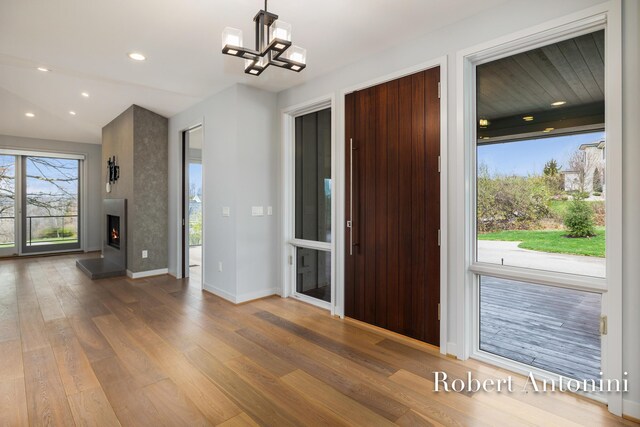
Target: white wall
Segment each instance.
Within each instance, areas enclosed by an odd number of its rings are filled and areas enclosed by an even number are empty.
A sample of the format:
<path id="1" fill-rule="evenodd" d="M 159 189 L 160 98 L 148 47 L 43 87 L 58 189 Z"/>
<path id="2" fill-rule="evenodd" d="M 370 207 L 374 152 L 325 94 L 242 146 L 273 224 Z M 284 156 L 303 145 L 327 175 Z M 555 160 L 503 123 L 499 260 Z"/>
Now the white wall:
<path id="1" fill-rule="evenodd" d="M 447 94 L 448 104 L 448 179 L 449 185 L 447 206 L 449 214 L 448 257 L 448 352 L 456 354 L 456 313 L 457 303 L 456 284 L 463 279 L 462 267 L 454 264 L 459 234 L 465 229 L 455 225 L 456 212 L 463 206 L 457 206 L 456 183 L 463 178 L 463 171 L 457 170 L 455 165 L 457 132 L 456 111 L 456 54 L 459 50 L 584 9 L 602 2 L 601 0 L 546 0 L 530 1 L 519 0 L 509 2 L 475 16 L 340 69 L 315 80 L 278 94 L 278 108 L 283 109 L 329 94 L 336 95 L 336 128 L 339 133 L 344 129 L 344 99 L 340 98 L 340 90 L 393 73 L 448 54 Z M 625 240 L 623 290 L 625 294 L 624 333 L 624 369 L 630 372 L 629 379 L 640 381 L 639 334 L 640 317 L 637 307 L 640 303 L 638 279 L 640 275 L 640 266 L 636 259 L 640 253 L 640 225 L 637 220 L 640 216 L 640 177 L 636 164 L 640 159 L 638 119 L 640 115 L 638 85 L 638 4 L 636 0 L 624 0 L 625 8 L 625 70 L 624 90 L 625 128 L 624 215 L 625 236 L 636 236 Z M 338 157 L 336 202 L 338 212 L 343 211 L 344 183 L 343 147 L 344 135 L 336 135 Z M 640 418 L 640 412 L 632 408 L 640 403 L 640 384 L 633 384 L 626 398 L 625 412 Z M 337 247 L 344 247 L 343 234 L 338 228 L 336 235 Z M 336 275 L 343 278 L 343 266 L 339 262 Z"/>
<path id="2" fill-rule="evenodd" d="M 81 228 L 86 234 L 84 241 L 84 251 L 91 251 L 102 250 L 102 193 L 101 164 L 101 145 L 39 139 L 0 135 L 0 148 L 7 148 L 60 153 L 85 154 L 86 158 L 84 162 L 86 175 L 85 192 L 81 196 L 86 197 L 85 209 L 86 227 Z"/>
<path id="3" fill-rule="evenodd" d="M 169 122 L 169 189 L 170 207 L 169 270 L 171 274 L 179 274 L 180 254 L 177 245 L 180 227 L 180 131 L 202 123 L 204 135 L 202 148 L 204 243 L 203 249 L 204 283 L 205 288 L 231 301 L 238 302 L 276 293 L 279 258 L 277 248 L 277 223 L 274 216 L 266 216 L 266 206 L 274 206 L 277 200 L 277 162 L 278 148 L 275 125 L 276 95 L 241 85 L 235 85 L 211 97 L 191 108 L 171 118 Z M 251 206 L 264 206 L 265 217 L 251 217 Z M 222 217 L 222 207 L 230 207 L 231 217 Z M 223 264 L 222 272 L 218 271 L 219 261 Z"/>

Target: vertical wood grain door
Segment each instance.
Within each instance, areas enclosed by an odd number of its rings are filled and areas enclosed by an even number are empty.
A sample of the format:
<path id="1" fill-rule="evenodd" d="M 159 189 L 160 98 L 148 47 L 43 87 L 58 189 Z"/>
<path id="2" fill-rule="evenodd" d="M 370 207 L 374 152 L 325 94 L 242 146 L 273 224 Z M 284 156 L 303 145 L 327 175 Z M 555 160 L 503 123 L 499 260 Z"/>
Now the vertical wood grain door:
<path id="1" fill-rule="evenodd" d="M 438 67 L 349 94 L 345 98 L 346 118 L 346 226 L 345 312 L 347 316 L 439 346 L 440 258 L 439 238 L 440 216 L 440 103 L 438 89 L 440 71 Z"/>

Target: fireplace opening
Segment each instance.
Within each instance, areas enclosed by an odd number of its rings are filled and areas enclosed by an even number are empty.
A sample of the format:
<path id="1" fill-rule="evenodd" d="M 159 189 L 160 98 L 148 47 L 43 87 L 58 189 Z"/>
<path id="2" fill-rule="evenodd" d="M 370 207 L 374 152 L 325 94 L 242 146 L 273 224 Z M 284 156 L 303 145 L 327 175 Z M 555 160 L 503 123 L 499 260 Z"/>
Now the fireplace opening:
<path id="1" fill-rule="evenodd" d="M 117 249 L 120 249 L 120 216 L 107 215 L 107 239 L 108 245 Z"/>

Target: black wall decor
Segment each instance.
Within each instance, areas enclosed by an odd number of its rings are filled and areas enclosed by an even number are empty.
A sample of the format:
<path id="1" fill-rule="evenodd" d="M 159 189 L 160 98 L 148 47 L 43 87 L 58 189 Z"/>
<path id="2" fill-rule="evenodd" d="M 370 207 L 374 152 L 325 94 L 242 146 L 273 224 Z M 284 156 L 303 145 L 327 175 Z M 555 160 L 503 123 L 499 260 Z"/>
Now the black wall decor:
<path id="1" fill-rule="evenodd" d="M 109 183 L 113 184 L 114 183 L 119 179 L 119 167 L 116 163 L 116 157 L 114 156 L 108 159 L 108 179 Z"/>

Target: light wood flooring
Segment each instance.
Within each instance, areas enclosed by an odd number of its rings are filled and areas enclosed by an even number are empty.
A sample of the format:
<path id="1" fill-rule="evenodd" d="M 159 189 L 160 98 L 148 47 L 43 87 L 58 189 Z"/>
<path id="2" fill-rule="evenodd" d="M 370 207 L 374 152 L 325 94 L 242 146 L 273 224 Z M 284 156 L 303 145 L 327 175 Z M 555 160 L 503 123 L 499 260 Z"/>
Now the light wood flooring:
<path id="1" fill-rule="evenodd" d="M 453 394 L 433 393 L 433 370 L 445 370 L 452 377 L 464 377 L 469 369 L 479 378 L 505 377 L 508 373 L 474 361 L 462 362 L 440 355 L 431 347 L 331 317 L 325 312 L 299 302 L 272 297 L 236 307 L 185 282 L 166 276 L 137 280 L 123 278 L 91 281 L 75 268 L 75 256 L 51 257 L 0 261 L 0 426 L 47 425 L 59 426 L 88 425 L 214 425 L 237 426 L 266 425 L 278 426 L 299 425 L 508 425 L 629 425 L 633 423 L 609 415 L 605 407 L 569 394 L 540 395 L 529 393 L 496 394 L 480 393 Z"/>

